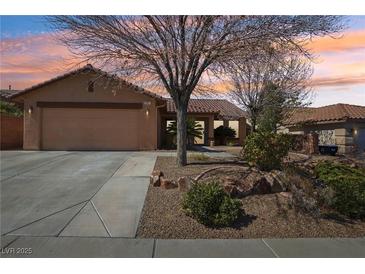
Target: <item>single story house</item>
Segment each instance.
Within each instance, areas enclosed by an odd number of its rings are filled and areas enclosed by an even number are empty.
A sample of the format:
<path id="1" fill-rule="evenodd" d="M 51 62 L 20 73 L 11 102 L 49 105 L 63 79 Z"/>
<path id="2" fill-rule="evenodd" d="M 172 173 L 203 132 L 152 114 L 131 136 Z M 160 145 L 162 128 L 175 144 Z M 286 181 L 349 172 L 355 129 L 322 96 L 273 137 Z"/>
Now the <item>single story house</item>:
<path id="1" fill-rule="evenodd" d="M 127 82 L 114 75 L 99 70 L 90 65 L 78 69 L 13 94 L 11 100 L 24 104 L 24 133 L 23 148 L 29 150 L 154 150 L 162 147 L 166 138 L 166 126 L 168 121 L 176 118 L 176 111 L 174 103 L 169 99 L 163 97 Z M 214 121 L 222 120 L 225 125 L 230 121 L 238 121 L 238 133 L 239 143 L 243 144 L 246 134 L 246 122 L 245 113 L 239 108 L 226 100 L 208 99 L 192 99 L 189 104 L 188 115 L 204 124 L 204 144 L 208 144 L 214 137 Z"/>
<path id="2" fill-rule="evenodd" d="M 354 152 L 365 152 L 365 106 L 352 105 L 346 104 L 335 104 L 316 108 L 301 108 L 294 110 L 287 120 L 285 122 L 286 131 L 295 134 L 306 134 L 312 132 L 317 132 L 319 135 L 319 144 L 328 145 L 333 144 L 338 146 L 338 152 L 342 154 Z"/>

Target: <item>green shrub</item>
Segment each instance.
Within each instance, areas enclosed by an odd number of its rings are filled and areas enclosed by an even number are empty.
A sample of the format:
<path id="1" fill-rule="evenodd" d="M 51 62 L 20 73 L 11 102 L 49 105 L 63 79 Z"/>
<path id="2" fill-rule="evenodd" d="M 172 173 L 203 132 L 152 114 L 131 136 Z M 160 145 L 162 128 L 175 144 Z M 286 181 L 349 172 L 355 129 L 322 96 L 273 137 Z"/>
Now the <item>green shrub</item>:
<path id="1" fill-rule="evenodd" d="M 222 125 L 214 129 L 214 138 L 218 141 L 220 145 L 226 145 L 226 142 L 227 138 L 231 138 L 235 137 L 236 133 L 236 131 L 230 127 L 226 127 Z"/>
<path id="2" fill-rule="evenodd" d="M 215 182 L 208 183 L 197 183 L 193 184 L 191 189 L 185 194 L 183 201 L 183 208 L 186 213 L 201 223 L 208 226 L 228 226 L 234 223 L 241 214 L 241 204 L 239 200 L 230 198 L 219 184 Z"/>
<path id="3" fill-rule="evenodd" d="M 0 100 L 0 112 L 5 113 L 9 115 L 17 117 L 21 117 L 23 115 L 23 111 L 18 106 L 13 103 L 8 102 Z"/>
<path id="4" fill-rule="evenodd" d="M 281 166 L 283 158 L 287 155 L 291 144 L 290 141 L 290 137 L 286 134 L 278 134 L 270 132 L 254 132 L 249 135 L 245 143 L 244 152 L 243 156 L 246 160 L 255 165 L 262 170 L 266 170 L 279 169 Z"/>
<path id="5" fill-rule="evenodd" d="M 363 218 L 365 217 L 365 172 L 363 169 L 353 168 L 347 165 L 343 164 L 327 162 L 320 162 L 315 168 L 316 176 L 327 185 L 333 189 L 334 193 L 331 205 L 339 212 L 350 217 Z"/>

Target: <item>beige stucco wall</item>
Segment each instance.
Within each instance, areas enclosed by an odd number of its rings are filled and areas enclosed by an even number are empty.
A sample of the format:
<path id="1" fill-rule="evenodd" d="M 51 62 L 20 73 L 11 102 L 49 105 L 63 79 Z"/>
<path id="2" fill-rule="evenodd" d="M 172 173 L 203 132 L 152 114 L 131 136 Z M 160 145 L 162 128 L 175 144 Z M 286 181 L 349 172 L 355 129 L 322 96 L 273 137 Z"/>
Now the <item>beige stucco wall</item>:
<path id="1" fill-rule="evenodd" d="M 33 150 L 37 150 L 42 149 L 42 134 L 44 134 L 44 128 L 47 128 L 52 121 L 52 118 L 42 119 L 43 111 L 48 111 L 44 108 L 37 107 L 37 102 L 41 101 L 54 102 L 94 102 L 127 103 L 144 103 L 149 102 L 149 105 L 145 103 L 143 109 L 133 110 L 137 112 L 138 118 L 134 119 L 129 119 L 122 114 L 123 110 L 115 115 L 109 115 L 107 119 L 117 119 L 124 125 L 138 121 L 138 149 L 142 150 L 157 149 L 157 117 L 156 100 L 149 96 L 135 92 L 130 87 L 113 84 L 106 80 L 100 79 L 95 81 L 93 92 L 88 92 L 88 84 L 90 80 L 95 80 L 96 75 L 92 73 L 81 73 L 81 74 L 70 76 L 64 79 L 54 82 L 25 94 L 19 98 L 24 100 L 24 149 Z M 111 134 L 121 135 L 130 133 L 125 132 L 125 128 L 133 128 L 133 126 L 113 127 L 113 131 L 105 134 Z M 97 128 L 99 123 L 104 123 L 103 119 L 94 119 L 93 124 Z M 57 116 L 63 111 L 70 110 L 66 108 L 57 110 Z M 27 112 L 32 107 L 32 113 Z M 62 139 L 62 136 L 57 136 L 56 138 Z M 75 115 L 78 115 L 76 110 Z"/>

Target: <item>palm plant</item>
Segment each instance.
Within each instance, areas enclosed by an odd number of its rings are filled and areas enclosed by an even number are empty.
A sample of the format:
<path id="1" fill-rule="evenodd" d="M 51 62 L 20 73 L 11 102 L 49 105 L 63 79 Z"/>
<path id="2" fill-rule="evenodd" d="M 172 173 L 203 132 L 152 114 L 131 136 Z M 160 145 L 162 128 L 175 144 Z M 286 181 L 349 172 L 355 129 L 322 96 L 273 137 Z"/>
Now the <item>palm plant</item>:
<path id="1" fill-rule="evenodd" d="M 199 122 L 192 118 L 188 118 L 186 123 L 187 127 L 187 142 L 190 147 L 194 144 L 194 139 L 197 138 L 201 139 L 203 136 L 203 128 Z M 167 127 L 167 133 L 173 136 L 174 143 L 176 144 L 177 128 L 177 124 L 176 120 L 173 120 Z"/>

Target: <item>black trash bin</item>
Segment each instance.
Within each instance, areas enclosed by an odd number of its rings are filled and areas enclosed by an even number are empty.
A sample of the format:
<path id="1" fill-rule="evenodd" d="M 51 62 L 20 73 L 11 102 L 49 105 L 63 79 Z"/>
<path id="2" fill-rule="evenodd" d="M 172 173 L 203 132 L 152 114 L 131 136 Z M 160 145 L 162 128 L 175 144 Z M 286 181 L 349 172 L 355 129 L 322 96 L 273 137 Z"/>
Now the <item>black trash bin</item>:
<path id="1" fill-rule="evenodd" d="M 338 146 L 334 145 L 319 145 L 319 150 L 320 154 L 324 155 L 328 155 L 335 156 L 338 150 Z"/>

